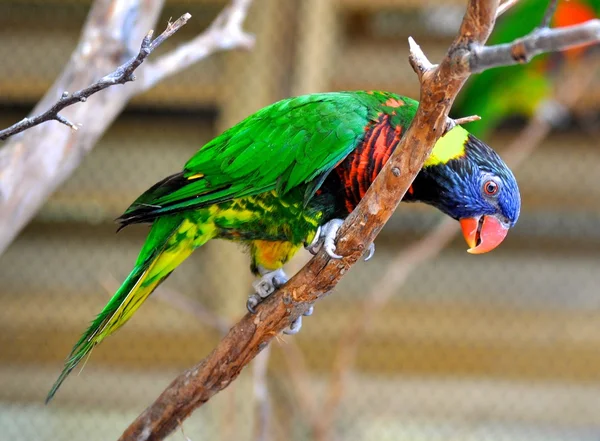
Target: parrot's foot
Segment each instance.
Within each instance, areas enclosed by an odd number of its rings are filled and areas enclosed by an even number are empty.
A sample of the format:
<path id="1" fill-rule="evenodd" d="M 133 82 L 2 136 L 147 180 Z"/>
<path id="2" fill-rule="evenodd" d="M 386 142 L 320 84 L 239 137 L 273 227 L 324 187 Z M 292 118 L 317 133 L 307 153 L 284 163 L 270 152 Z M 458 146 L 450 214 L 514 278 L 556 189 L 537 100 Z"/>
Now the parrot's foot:
<path id="1" fill-rule="evenodd" d="M 259 280 L 253 282 L 255 293 L 250 296 L 247 302 L 247 307 L 248 311 L 254 314 L 256 312 L 255 307 L 264 299 L 273 293 L 278 288 L 286 283 L 289 279 L 285 273 L 281 268 L 274 271 L 268 271 L 259 266 L 259 271 L 262 276 Z"/>
<path id="2" fill-rule="evenodd" d="M 291 323 L 289 327 L 283 330 L 283 333 L 287 335 L 294 335 L 298 333 L 301 329 L 302 327 L 302 316 L 300 316 Z M 303 312 L 303 316 L 309 316 L 313 314 L 314 310 L 314 306 L 311 305 L 309 309 L 304 313 Z"/>
<path id="3" fill-rule="evenodd" d="M 322 248 L 323 248 L 330 257 L 334 259 L 340 259 L 343 257 L 335 253 L 336 250 L 335 241 L 338 231 L 343 223 L 343 219 L 333 219 L 319 227 L 311 244 L 306 249 L 314 255 Z"/>
<path id="4" fill-rule="evenodd" d="M 289 279 L 282 268 L 274 271 L 269 271 L 259 266 L 259 273 L 263 276 L 252 284 L 256 292 L 249 296 L 246 306 L 248 311 L 254 315 L 256 312 L 256 308 L 263 300 L 269 296 L 278 288 L 284 285 Z M 288 328 L 284 329 L 284 334 L 291 335 L 297 334 L 300 330 L 302 326 L 302 316 L 292 322 Z M 312 315 L 314 311 L 314 307 L 311 304 L 310 308 L 302 315 L 308 316 Z"/>
<path id="5" fill-rule="evenodd" d="M 311 254 L 316 255 L 322 246 L 329 256 L 334 259 L 339 259 L 343 257 L 335 253 L 336 250 L 335 241 L 338 231 L 343 223 L 343 219 L 333 219 L 322 226 L 319 226 L 311 243 L 305 247 Z M 375 244 L 372 242 L 367 250 L 367 254 L 364 260 L 367 261 L 373 257 L 375 250 Z"/>

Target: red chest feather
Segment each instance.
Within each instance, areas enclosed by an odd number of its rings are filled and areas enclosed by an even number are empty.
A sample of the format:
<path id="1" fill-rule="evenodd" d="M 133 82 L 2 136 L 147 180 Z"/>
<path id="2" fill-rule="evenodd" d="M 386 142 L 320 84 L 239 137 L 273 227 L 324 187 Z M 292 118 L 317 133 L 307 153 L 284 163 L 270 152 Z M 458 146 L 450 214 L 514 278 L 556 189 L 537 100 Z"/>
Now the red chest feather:
<path id="1" fill-rule="evenodd" d="M 394 127 L 390 125 L 388 115 L 383 115 L 377 123 L 367 126 L 364 140 L 335 170 L 345 186 L 345 204 L 349 212 L 353 210 L 366 192 L 399 142 L 402 130 L 401 126 Z"/>

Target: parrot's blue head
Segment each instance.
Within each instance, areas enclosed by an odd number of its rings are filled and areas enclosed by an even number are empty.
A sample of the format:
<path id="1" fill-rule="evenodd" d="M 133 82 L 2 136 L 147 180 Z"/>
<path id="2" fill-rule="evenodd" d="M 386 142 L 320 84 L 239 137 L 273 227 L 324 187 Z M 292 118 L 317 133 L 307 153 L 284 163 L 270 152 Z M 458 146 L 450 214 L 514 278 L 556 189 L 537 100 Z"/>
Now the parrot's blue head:
<path id="1" fill-rule="evenodd" d="M 470 248 L 469 252 L 477 254 L 492 250 L 502 242 L 510 228 L 514 226 L 518 219 L 520 211 L 520 194 L 516 180 L 512 172 L 495 151 L 461 127 L 457 125 L 440 139 L 414 182 L 406 199 L 424 202 L 434 206 L 461 223 L 463 234 Z"/>

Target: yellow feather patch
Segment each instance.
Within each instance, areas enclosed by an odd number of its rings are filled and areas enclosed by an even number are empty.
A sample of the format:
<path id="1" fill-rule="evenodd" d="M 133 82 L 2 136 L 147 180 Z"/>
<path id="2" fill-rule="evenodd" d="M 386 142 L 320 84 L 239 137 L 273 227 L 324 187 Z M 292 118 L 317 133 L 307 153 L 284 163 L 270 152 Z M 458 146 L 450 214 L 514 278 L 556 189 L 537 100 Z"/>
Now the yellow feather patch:
<path id="1" fill-rule="evenodd" d="M 192 180 L 199 179 L 204 177 L 204 174 L 200 173 L 199 173 L 192 175 L 188 177 L 187 176 L 187 180 Z"/>
<path id="2" fill-rule="evenodd" d="M 300 249 L 301 245 L 283 241 L 270 241 L 256 240 L 252 242 L 251 251 L 255 263 L 269 270 L 275 270 L 280 268 Z"/>
<path id="3" fill-rule="evenodd" d="M 467 141 L 469 133 L 465 129 L 460 126 L 455 126 L 437 141 L 431 154 L 424 164 L 424 167 L 446 164 L 449 161 L 464 156 L 465 152 L 465 144 Z"/>

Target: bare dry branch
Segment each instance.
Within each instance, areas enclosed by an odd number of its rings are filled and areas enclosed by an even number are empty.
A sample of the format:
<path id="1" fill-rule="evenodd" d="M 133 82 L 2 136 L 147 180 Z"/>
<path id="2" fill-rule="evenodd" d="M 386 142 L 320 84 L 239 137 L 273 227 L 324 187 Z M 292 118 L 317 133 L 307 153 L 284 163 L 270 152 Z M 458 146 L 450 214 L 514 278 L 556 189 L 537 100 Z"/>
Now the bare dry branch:
<path id="1" fill-rule="evenodd" d="M 218 51 L 237 48 L 250 49 L 254 44 L 254 36 L 243 31 L 242 26 L 252 0 L 233 0 L 231 5 L 225 8 L 215 20 L 208 30 L 170 52 L 147 64 L 143 72 L 143 76 L 137 84 L 136 93 L 140 93 L 152 88 L 155 84 Z"/>
<path id="2" fill-rule="evenodd" d="M 408 37 L 409 47 L 409 62 L 420 80 L 425 73 L 432 70 L 435 66 L 430 62 L 420 47 L 412 37 Z"/>
<path id="3" fill-rule="evenodd" d="M 421 101 L 415 118 L 393 154 L 358 206 L 345 221 L 339 233 L 336 252 L 345 257 L 333 261 L 322 250 L 289 282 L 263 302 L 255 315 L 248 314 L 241 319 L 206 358 L 177 377 L 157 399 L 126 429 L 120 440 L 161 440 L 175 429 L 178 423 L 237 378 L 242 369 L 276 336 L 315 302 L 331 291 L 340 279 L 363 254 L 391 215 L 429 155 L 437 139 L 444 133 L 449 110 L 458 92 L 471 73 L 470 59 L 475 48 L 483 47 L 493 27 L 499 0 L 470 0 L 460 31 L 441 63 L 437 67 L 428 62 L 420 50 L 412 47 L 411 61 L 420 75 L 421 85 Z"/>
<path id="4" fill-rule="evenodd" d="M 600 19 L 595 19 L 582 24 L 566 27 L 552 29 L 545 27 L 537 28 L 525 37 L 518 39 L 511 43 L 497 45 L 486 47 L 482 46 L 474 48 L 473 52 L 469 55 L 469 64 L 472 72 L 477 73 L 495 67 L 527 63 L 534 57 L 542 53 L 563 51 L 578 46 L 595 43 L 600 40 Z"/>
<path id="5" fill-rule="evenodd" d="M 549 28 L 550 26 L 551 21 L 556 11 L 558 3 L 558 0 L 549 0 L 549 4 L 547 8 L 539 28 Z"/>
<path id="6" fill-rule="evenodd" d="M 462 117 L 457 119 L 449 118 L 448 116 L 446 127 L 446 132 L 450 130 L 456 126 L 457 125 L 467 124 L 468 123 L 481 120 L 481 117 L 477 115 L 472 115 L 470 116 Z"/>
<path id="7" fill-rule="evenodd" d="M 65 91 L 51 108 L 41 114 L 31 117 L 27 117 L 12 126 L 0 131 L 0 140 L 6 140 L 11 136 L 48 121 L 55 120 L 64 124 L 76 131 L 79 127 L 58 113 L 65 108 L 74 104 L 86 101 L 92 95 L 114 85 L 124 84 L 135 80 L 134 72 L 158 46 L 184 26 L 192 16 L 187 12 L 174 22 L 168 24 L 164 32 L 152 41 L 153 31 L 149 31 L 143 39 L 138 54 L 107 75 L 85 88 L 70 94 Z"/>
<path id="8" fill-rule="evenodd" d="M 76 168 L 133 96 L 151 86 L 144 79 L 148 77 L 163 78 L 218 50 L 248 47 L 250 40 L 239 37 L 243 34 L 241 27 L 251 0 L 236 0 L 210 29 L 195 39 L 196 44 L 188 49 L 204 55 L 193 55 L 191 59 L 181 59 L 182 65 L 169 64 L 169 72 L 161 73 L 160 66 L 149 62 L 139 65 L 147 56 L 146 52 L 153 49 L 184 24 L 180 21 L 170 24 L 165 32 L 141 51 L 135 59 L 117 69 L 114 75 L 103 79 L 109 84 L 120 78 L 128 79 L 134 69 L 140 80 L 124 88 L 108 87 L 100 94 L 88 95 L 82 92 L 62 97 L 65 90 L 84 90 L 107 72 L 115 70 L 118 62 L 137 48 L 149 29 L 153 28 L 164 0 L 95 0 L 78 45 L 64 71 L 31 114 L 40 115 L 59 103 L 55 111 L 60 121 L 80 130 L 66 130 L 61 126 L 50 124 L 40 124 L 10 138 L 0 150 L 0 254 L 7 248 L 17 234 L 35 214 L 48 197 Z M 87 96 L 89 101 L 84 105 L 63 107 L 72 101 L 79 102 Z M 151 67 L 152 75 L 145 75 L 146 67 Z M 27 125 L 31 122 L 20 122 Z"/>

